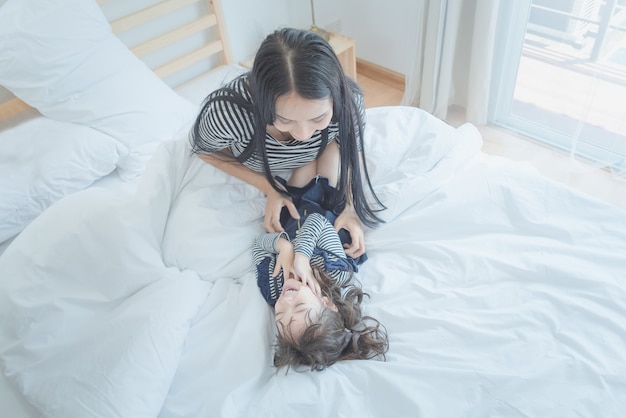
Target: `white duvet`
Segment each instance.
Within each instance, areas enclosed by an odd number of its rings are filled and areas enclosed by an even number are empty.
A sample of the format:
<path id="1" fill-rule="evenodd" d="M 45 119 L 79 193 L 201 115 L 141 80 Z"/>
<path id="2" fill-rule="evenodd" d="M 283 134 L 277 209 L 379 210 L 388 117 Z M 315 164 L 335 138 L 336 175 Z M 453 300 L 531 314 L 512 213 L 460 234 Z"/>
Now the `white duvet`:
<path id="1" fill-rule="evenodd" d="M 255 189 L 216 170 L 190 154 L 185 136 L 163 144 L 145 172 L 135 195 L 123 194 L 96 187 L 68 196 L 52 206 L 25 229 L 0 258 L 0 356 L 7 380 L 41 415 L 52 417 L 537 417 L 621 417 L 626 404 L 626 213 L 549 181 L 525 166 L 482 154 L 479 132 L 470 125 L 455 129 L 415 108 L 393 107 L 368 110 L 366 150 L 375 189 L 389 208 L 383 215 L 387 222 L 377 229 L 365 231 L 369 258 L 358 274 L 369 296 L 364 310 L 386 325 L 391 342 L 387 361 L 346 361 L 321 372 L 277 372 L 272 366 L 273 315 L 259 293 L 254 278 L 249 247 L 261 229 L 264 198 Z M 6 416 L 29 416 L 25 407 Z"/>

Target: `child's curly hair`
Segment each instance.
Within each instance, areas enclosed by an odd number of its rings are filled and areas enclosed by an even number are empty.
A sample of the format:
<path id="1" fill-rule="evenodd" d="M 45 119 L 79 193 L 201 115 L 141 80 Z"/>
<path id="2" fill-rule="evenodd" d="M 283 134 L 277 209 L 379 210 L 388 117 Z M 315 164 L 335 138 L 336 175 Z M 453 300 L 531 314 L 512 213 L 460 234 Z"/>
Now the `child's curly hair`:
<path id="1" fill-rule="evenodd" d="M 315 320 L 297 337 L 293 338 L 288 325 L 282 328 L 278 334 L 275 346 L 274 365 L 278 369 L 287 366 L 287 372 L 291 366 L 309 366 L 312 371 L 320 371 L 338 361 L 354 359 L 371 359 L 379 357 L 385 360 L 385 354 L 388 349 L 388 338 L 385 327 L 377 320 L 369 316 L 362 316 L 361 309 L 361 304 L 365 296 L 370 296 L 363 292 L 355 278 L 351 279 L 351 284 L 342 288 L 335 282 L 331 280 L 325 272 L 314 267 L 313 271 L 320 285 L 322 292 L 336 307 L 336 311 L 327 307 L 323 309 L 319 318 Z"/>

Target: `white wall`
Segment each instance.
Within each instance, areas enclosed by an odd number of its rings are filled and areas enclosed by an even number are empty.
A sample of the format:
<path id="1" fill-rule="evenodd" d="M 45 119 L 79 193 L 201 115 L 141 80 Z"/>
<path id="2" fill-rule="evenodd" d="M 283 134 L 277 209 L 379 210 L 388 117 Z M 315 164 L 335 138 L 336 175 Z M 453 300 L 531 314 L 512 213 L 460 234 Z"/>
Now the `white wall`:
<path id="1" fill-rule="evenodd" d="M 409 69 L 409 56 L 413 54 L 415 43 L 411 36 L 415 31 L 415 24 L 418 12 L 416 0 L 345 0 L 348 4 L 344 15 L 350 24 L 345 31 L 345 35 L 355 38 L 357 57 L 405 75 Z"/>
<path id="2" fill-rule="evenodd" d="M 288 4 L 289 0 L 221 0 L 232 52 L 235 62 L 244 61 L 253 56 L 258 46 L 267 34 L 279 27 L 289 25 L 293 20 L 290 16 Z M 293 2 L 301 0 L 291 0 Z"/>
<path id="3" fill-rule="evenodd" d="M 407 57 L 414 47 L 409 35 L 414 32 L 413 22 L 416 22 L 417 8 L 415 0 L 387 0 L 383 2 L 376 0 L 315 0 L 316 23 L 320 27 L 336 31 L 355 39 L 357 57 L 405 75 L 410 64 Z M 221 0 L 234 58 L 237 62 L 245 60 L 254 55 L 256 49 L 266 34 L 279 27 L 289 26 L 298 27 L 308 27 L 311 23 L 310 0 Z"/>
<path id="4" fill-rule="evenodd" d="M 403 74 L 408 72 L 407 52 L 414 48 L 409 35 L 414 32 L 413 24 L 416 20 L 417 0 L 315 0 L 316 22 L 319 27 L 335 30 L 340 25 L 338 32 L 355 39 L 357 57 L 397 72 Z M 256 49 L 264 37 L 276 28 L 284 26 L 307 27 L 311 24 L 310 0 L 221 0 L 234 58 L 236 62 L 243 61 L 254 55 Z M 141 0 L 126 0 L 130 2 L 136 2 Z M 6 1 L 0 0 L 0 5 Z"/>

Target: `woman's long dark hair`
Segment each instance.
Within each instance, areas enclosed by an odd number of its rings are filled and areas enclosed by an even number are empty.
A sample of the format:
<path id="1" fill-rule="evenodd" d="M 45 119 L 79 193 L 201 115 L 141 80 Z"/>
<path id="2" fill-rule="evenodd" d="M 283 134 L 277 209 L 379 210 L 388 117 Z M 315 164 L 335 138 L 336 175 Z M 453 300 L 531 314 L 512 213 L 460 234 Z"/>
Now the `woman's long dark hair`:
<path id="1" fill-rule="evenodd" d="M 320 285 L 322 292 L 337 309 L 324 308 L 320 317 L 315 319 L 309 318 L 311 322 L 300 335 L 294 337 L 288 324 L 279 330 L 274 353 L 274 364 L 277 369 L 304 366 L 310 367 L 311 370 L 320 371 L 341 360 L 384 358 L 389 346 L 386 330 L 383 325 L 373 317 L 362 315 L 361 305 L 366 294 L 355 279 L 343 289 L 320 269 L 313 267 L 313 271 Z"/>
<path id="2" fill-rule="evenodd" d="M 251 107 L 231 89 L 222 89 L 208 97 L 192 131 L 192 138 L 199 135 L 199 119 L 212 99 L 227 100 L 248 108 L 253 117 L 254 129 L 252 140 L 248 146 L 236 159 L 242 163 L 255 154 L 262 160 L 264 175 L 274 189 L 282 193 L 283 189 L 277 183 L 270 170 L 265 144 L 267 125 L 273 125 L 276 118 L 276 99 L 293 91 L 304 99 L 317 100 L 331 97 L 333 104 L 333 121 L 339 125 L 338 142 L 340 149 L 340 173 L 332 206 L 340 212 L 345 206 L 347 196 L 351 196 L 355 211 L 364 224 L 370 227 L 384 221 L 376 214 L 385 207 L 375 194 L 368 174 L 365 158 L 360 162 L 360 151 L 364 152 L 363 138 L 364 126 L 358 100 L 362 100 L 362 92 L 356 83 L 345 75 L 338 59 L 329 43 L 313 32 L 290 28 L 286 28 L 274 31 L 264 39 L 256 54 L 251 72 L 247 73 L 252 101 Z M 363 178 L 377 207 L 373 208 L 365 194 Z M 326 141 L 322 140 L 320 155 L 326 146 Z"/>

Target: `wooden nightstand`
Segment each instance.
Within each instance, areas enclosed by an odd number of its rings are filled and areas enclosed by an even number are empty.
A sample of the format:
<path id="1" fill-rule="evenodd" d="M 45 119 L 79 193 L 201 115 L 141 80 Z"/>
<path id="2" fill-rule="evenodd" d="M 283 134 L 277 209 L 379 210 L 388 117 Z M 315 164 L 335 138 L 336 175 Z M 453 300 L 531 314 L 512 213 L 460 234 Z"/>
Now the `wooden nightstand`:
<path id="1" fill-rule="evenodd" d="M 331 33 L 329 42 L 336 54 L 343 68 L 346 75 L 347 75 L 356 81 L 357 77 L 355 45 L 354 39 L 335 33 Z"/>
<path id="2" fill-rule="evenodd" d="M 329 43 L 335 52 L 343 68 L 346 75 L 347 75 L 356 81 L 357 74 L 356 67 L 355 41 L 352 39 L 340 34 L 335 33 L 331 33 Z M 252 68 L 254 57 L 251 58 L 239 64 L 248 69 Z"/>

